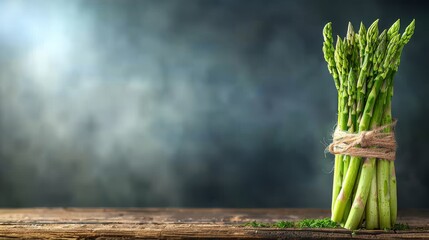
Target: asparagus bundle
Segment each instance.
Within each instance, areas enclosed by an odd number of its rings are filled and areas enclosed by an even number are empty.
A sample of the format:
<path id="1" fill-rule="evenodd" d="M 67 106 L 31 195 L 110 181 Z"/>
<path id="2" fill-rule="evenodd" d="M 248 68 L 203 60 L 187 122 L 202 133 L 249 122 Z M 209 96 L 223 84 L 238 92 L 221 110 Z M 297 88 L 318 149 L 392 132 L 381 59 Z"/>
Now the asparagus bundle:
<path id="1" fill-rule="evenodd" d="M 383 130 L 387 133 L 391 131 L 392 118 L 391 111 L 391 99 L 393 95 L 393 79 L 398 69 L 403 48 L 409 41 L 414 32 L 415 24 L 414 20 L 407 26 L 403 34 L 399 34 L 400 20 L 396 21 L 390 28 L 379 33 L 378 19 L 367 28 L 361 22 L 359 31 L 355 32 L 353 26 L 349 23 L 346 37 L 338 37 L 334 48 L 331 23 L 326 24 L 323 30 L 324 43 L 323 50 L 328 69 L 333 77 L 338 94 L 338 117 L 337 130 L 355 134 L 362 133 L 384 126 Z M 356 229 L 364 224 L 366 229 L 391 229 L 395 223 L 397 216 L 397 204 L 395 166 L 392 160 L 336 154 L 335 159 L 332 198 L 332 220 L 349 229 Z"/>

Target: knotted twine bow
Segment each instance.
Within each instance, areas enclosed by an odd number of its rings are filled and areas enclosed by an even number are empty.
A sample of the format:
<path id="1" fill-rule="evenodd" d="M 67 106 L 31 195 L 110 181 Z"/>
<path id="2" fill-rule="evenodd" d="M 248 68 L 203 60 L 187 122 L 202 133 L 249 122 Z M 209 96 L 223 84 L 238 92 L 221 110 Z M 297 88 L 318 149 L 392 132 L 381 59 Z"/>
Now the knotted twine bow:
<path id="1" fill-rule="evenodd" d="M 384 125 L 369 131 L 364 131 L 357 133 L 350 133 L 336 129 L 333 134 L 333 142 L 328 147 L 328 151 L 333 154 L 340 154 L 360 157 L 375 158 L 385 159 L 393 161 L 396 155 L 396 143 L 394 131 L 394 126 L 396 125 L 397 119 L 390 124 Z M 393 129 L 388 133 L 382 132 L 386 129 L 391 128 Z"/>

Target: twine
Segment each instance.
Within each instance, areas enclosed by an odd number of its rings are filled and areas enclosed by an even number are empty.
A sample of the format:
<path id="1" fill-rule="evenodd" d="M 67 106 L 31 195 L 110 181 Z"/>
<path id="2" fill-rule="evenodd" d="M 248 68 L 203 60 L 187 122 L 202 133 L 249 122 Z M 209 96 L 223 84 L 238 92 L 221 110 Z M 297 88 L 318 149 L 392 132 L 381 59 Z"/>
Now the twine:
<path id="1" fill-rule="evenodd" d="M 333 134 L 333 142 L 328 147 L 328 151 L 333 154 L 340 154 L 361 157 L 385 159 L 392 161 L 395 159 L 396 153 L 396 143 L 394 131 L 394 126 L 396 125 L 397 119 L 391 123 L 381 126 L 369 131 L 364 131 L 357 133 L 351 133 L 344 131 L 340 131 L 337 127 Z M 392 131 L 388 133 L 383 132 L 384 130 L 392 127 Z"/>

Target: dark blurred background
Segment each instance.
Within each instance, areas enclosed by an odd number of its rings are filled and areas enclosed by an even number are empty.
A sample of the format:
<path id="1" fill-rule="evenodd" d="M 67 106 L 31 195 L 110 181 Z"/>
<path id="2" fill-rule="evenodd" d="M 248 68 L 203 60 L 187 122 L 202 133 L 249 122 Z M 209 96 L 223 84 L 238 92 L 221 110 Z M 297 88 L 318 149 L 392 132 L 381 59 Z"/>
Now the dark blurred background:
<path id="1" fill-rule="evenodd" d="M 393 113 L 398 120 L 397 135 L 399 143 L 397 169 L 400 208 L 429 207 L 429 124 L 429 103 L 427 99 L 429 88 L 428 45 L 429 8 L 427 3 L 415 1 L 282 1 L 227 0 L 113 1 L 14 1 L 0 1 L 0 207 L 64 206 L 147 207 L 330 207 L 333 157 L 324 153 L 336 120 L 336 91 L 322 55 L 322 27 L 329 21 L 333 22 L 334 34 L 345 35 L 348 20 L 358 27 L 361 20 L 368 26 L 380 17 L 380 28 L 388 28 L 396 19 L 401 18 L 402 32 L 412 19 L 416 18 L 416 32 L 403 54 L 400 69 L 396 77 Z"/>

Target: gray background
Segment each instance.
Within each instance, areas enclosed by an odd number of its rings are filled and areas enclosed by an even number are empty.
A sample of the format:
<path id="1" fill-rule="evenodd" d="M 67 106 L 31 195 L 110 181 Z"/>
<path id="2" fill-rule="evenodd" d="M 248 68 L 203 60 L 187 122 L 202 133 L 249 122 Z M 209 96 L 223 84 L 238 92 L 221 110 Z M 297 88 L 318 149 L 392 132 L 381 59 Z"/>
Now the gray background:
<path id="1" fill-rule="evenodd" d="M 348 20 L 357 28 L 361 19 L 367 26 L 378 17 L 382 28 L 387 28 L 399 17 L 403 27 L 416 17 L 416 33 L 404 52 L 399 72 L 396 77 L 393 107 L 394 116 L 399 119 L 397 133 L 399 145 L 397 163 L 399 207 L 429 207 L 428 113 L 429 104 L 426 98 L 429 90 L 428 42 L 429 7 L 416 1 L 243 1 L 184 0 L 155 1 L 0 1 L 0 207 L 60 206 L 173 207 L 330 207 L 333 156 L 323 153 L 336 119 L 336 91 L 322 56 L 322 28 L 326 22 L 332 21 L 335 34 L 345 35 Z"/>

